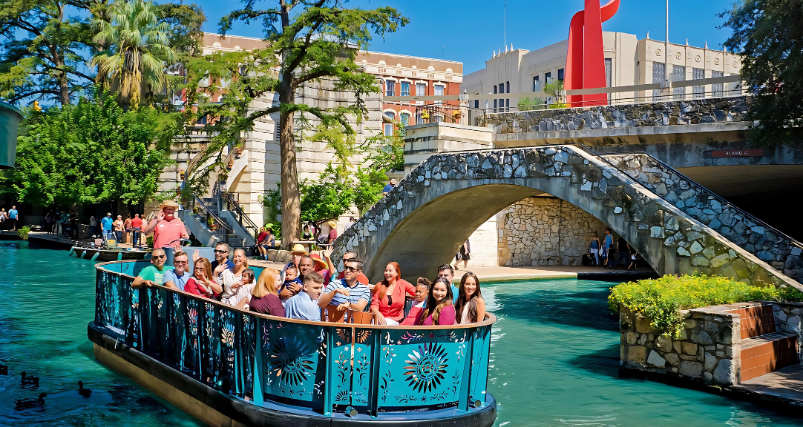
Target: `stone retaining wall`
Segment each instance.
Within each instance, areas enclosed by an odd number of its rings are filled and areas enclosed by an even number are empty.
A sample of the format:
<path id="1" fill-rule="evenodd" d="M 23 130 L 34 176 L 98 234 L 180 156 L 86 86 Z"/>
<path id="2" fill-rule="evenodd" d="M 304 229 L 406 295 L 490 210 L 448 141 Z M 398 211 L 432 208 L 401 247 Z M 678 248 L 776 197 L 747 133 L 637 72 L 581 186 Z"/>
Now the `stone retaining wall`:
<path id="1" fill-rule="evenodd" d="M 582 256 L 587 252 L 592 233 L 596 231 L 602 243 L 606 225 L 592 215 L 573 205 L 560 199 L 548 197 L 531 197 L 513 204 L 499 213 L 499 265 L 512 266 L 565 265 L 581 265 Z"/>
<path id="2" fill-rule="evenodd" d="M 800 333 L 803 331 L 803 303 L 797 302 L 785 302 L 787 303 L 772 302 L 775 324 L 778 331 L 793 333 L 798 335 L 798 347 L 799 351 L 798 358 L 803 364 L 803 334 Z"/>
<path id="3" fill-rule="evenodd" d="M 620 355 L 623 368 L 662 374 L 683 378 L 707 384 L 730 385 L 739 383 L 740 355 L 740 315 L 726 311 L 733 310 L 733 306 L 717 306 L 695 309 L 684 312 L 685 328 L 678 340 L 663 334 L 650 325 L 650 319 L 638 314 L 634 314 L 624 307 L 620 312 L 621 350 Z"/>
<path id="4" fill-rule="evenodd" d="M 746 97 L 735 97 L 668 102 L 621 105 L 598 107 L 591 107 L 492 114 L 479 118 L 479 126 L 492 127 L 495 134 L 502 134 L 526 132 L 570 131 L 588 129 L 602 129 L 632 127 L 653 127 L 713 123 L 736 122 L 742 121 L 748 106 Z"/>

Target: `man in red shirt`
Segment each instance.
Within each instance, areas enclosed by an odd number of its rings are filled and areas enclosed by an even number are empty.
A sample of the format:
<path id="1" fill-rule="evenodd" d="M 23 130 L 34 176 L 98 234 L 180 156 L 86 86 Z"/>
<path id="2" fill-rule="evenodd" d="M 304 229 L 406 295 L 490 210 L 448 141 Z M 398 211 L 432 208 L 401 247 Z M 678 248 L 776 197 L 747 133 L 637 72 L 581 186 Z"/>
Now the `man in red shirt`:
<path id="1" fill-rule="evenodd" d="M 142 230 L 145 235 L 153 231 L 154 235 L 153 249 L 169 247 L 180 250 L 181 246 L 180 238 L 188 239 L 189 236 L 183 223 L 180 219 L 174 216 L 175 210 L 179 207 L 177 203 L 171 200 L 165 200 L 159 207 L 160 211 L 156 219 L 152 220 L 149 224 L 145 225 Z"/>
<path id="2" fill-rule="evenodd" d="M 131 221 L 131 225 L 133 237 L 133 246 L 138 246 L 143 222 L 141 218 L 139 213 L 136 213 L 134 218 Z"/>

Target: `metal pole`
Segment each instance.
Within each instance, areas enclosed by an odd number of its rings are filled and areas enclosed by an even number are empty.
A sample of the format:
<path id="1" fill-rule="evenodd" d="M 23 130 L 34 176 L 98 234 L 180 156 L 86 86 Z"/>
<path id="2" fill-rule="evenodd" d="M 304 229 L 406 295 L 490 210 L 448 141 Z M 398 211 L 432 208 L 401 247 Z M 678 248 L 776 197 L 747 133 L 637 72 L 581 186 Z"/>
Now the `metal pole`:
<path id="1" fill-rule="evenodd" d="M 503 39 L 504 43 L 502 44 L 506 47 L 507 46 L 506 41 L 506 0 L 504 2 L 504 12 Z"/>
<path id="2" fill-rule="evenodd" d="M 670 79 L 670 68 L 668 50 L 669 28 L 669 0 L 666 0 L 666 34 L 664 54 L 665 58 L 665 75 L 666 89 L 669 93 L 669 85 L 668 83 Z"/>

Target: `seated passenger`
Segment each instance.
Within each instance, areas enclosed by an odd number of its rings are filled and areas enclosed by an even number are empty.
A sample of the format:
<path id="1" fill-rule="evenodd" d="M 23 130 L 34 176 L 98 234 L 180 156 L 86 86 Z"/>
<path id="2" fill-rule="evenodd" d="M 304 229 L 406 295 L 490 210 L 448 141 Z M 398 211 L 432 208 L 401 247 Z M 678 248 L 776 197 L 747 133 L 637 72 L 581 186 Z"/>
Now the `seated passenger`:
<path id="1" fill-rule="evenodd" d="M 453 297 L 449 281 L 444 278 L 438 278 L 433 284 L 429 292 L 425 308 L 423 309 L 416 322 L 416 325 L 453 325 L 455 322 L 456 314 L 453 304 Z"/>
<path id="2" fill-rule="evenodd" d="M 165 266 L 166 260 L 166 252 L 161 248 L 157 248 L 153 250 L 151 260 L 152 265 L 142 269 L 132 283 L 132 288 L 140 288 L 144 286 L 162 285 L 164 282 L 164 274 L 174 268 L 169 266 Z"/>
<path id="3" fill-rule="evenodd" d="M 285 310 L 278 296 L 278 286 L 280 278 L 280 271 L 274 269 L 266 268 L 260 275 L 256 285 L 253 290 L 251 299 L 248 305 L 250 311 L 281 317 L 285 317 Z"/>
<path id="4" fill-rule="evenodd" d="M 460 324 L 464 324 L 475 323 L 483 321 L 485 317 L 485 302 L 481 295 L 480 286 L 480 282 L 476 275 L 470 271 L 463 274 L 460 284 L 460 291 L 459 296 L 455 305 L 455 312 L 459 315 L 458 320 Z"/>
<path id="5" fill-rule="evenodd" d="M 344 266 L 347 261 L 357 259 L 357 252 L 349 250 L 345 252 L 342 257 L 342 262 L 343 260 Z M 369 285 L 369 279 L 361 272 L 357 277 L 357 281 L 366 285 L 373 291 L 373 285 Z M 336 279 L 341 279 L 345 278 L 345 272 L 340 272 Z"/>
<path id="6" fill-rule="evenodd" d="M 415 294 L 416 298 L 408 315 L 400 325 L 414 325 L 419 316 L 426 305 L 426 301 L 431 284 L 431 280 L 421 277 L 417 281 Z"/>
<path id="7" fill-rule="evenodd" d="M 317 303 L 323 291 L 323 278 L 319 273 L 311 272 L 303 277 L 304 282 L 302 291 L 288 300 L 285 305 L 285 314 L 287 318 L 314 321 L 320 321 L 321 316 L 319 307 Z"/>
<path id="8" fill-rule="evenodd" d="M 164 283 L 167 287 L 184 291 L 187 283 L 191 276 L 187 270 L 189 266 L 188 261 L 189 257 L 188 254 L 182 251 L 177 251 L 174 255 L 174 262 L 173 260 L 174 269 L 165 272 L 163 279 Z"/>
<path id="9" fill-rule="evenodd" d="M 221 296 L 221 302 L 229 305 L 243 307 L 240 304 L 244 298 L 249 298 L 254 285 L 253 274 L 251 270 L 251 280 L 248 282 L 243 281 L 243 274 L 248 268 L 248 264 L 246 255 L 244 249 L 236 249 L 234 252 L 233 261 L 234 267 L 229 268 L 226 263 L 219 263 L 213 274 L 219 285 L 223 286 L 223 292 Z M 239 289 L 245 287 L 247 289 Z"/>
<path id="10" fill-rule="evenodd" d="M 344 267 L 345 279 L 333 280 L 326 288 L 318 301 L 318 306 L 324 308 L 328 305 L 336 306 L 338 311 L 344 311 L 350 309 L 356 311 L 363 311 L 368 305 L 371 298 L 371 294 L 367 286 L 358 282 L 356 278 L 362 270 L 363 266 L 362 261 L 356 260 L 350 260 Z"/>
<path id="11" fill-rule="evenodd" d="M 285 279 L 278 290 L 280 300 L 283 306 L 290 297 L 282 298 L 283 295 L 295 295 L 303 286 L 303 284 L 299 274 L 298 268 L 294 265 L 290 265 L 286 267 L 284 274 Z"/>
<path id="12" fill-rule="evenodd" d="M 211 299 L 218 299 L 219 295 L 223 288 L 213 280 L 211 263 L 205 258 L 198 258 L 194 263 L 193 277 L 188 280 L 184 288 L 185 292 Z"/>
<path id="13" fill-rule="evenodd" d="M 398 263 L 394 262 L 387 263 L 384 273 L 384 280 L 376 284 L 373 291 L 370 310 L 375 316 L 376 324 L 383 325 L 398 325 L 400 321 L 404 318 L 404 308 L 407 295 L 415 296 L 416 291 L 412 284 L 400 278 L 400 267 Z"/>
<path id="14" fill-rule="evenodd" d="M 452 295 L 457 296 L 459 291 L 457 287 L 453 285 L 453 281 L 454 273 L 453 267 L 449 264 L 443 264 L 438 267 L 438 278 L 443 278 L 447 280 L 452 291 Z"/>
<path id="15" fill-rule="evenodd" d="M 283 272 L 283 277 L 286 277 L 286 270 L 292 266 L 296 266 L 298 269 L 298 273 L 302 284 L 304 283 L 304 275 L 308 273 L 314 272 L 314 262 L 312 258 L 307 255 L 307 253 L 300 244 L 296 244 L 293 249 L 292 253 L 293 261 L 286 265 Z M 280 291 L 279 297 L 286 303 L 288 299 L 302 291 L 302 286 L 297 284 L 293 285 L 289 286 L 284 288 Z"/>

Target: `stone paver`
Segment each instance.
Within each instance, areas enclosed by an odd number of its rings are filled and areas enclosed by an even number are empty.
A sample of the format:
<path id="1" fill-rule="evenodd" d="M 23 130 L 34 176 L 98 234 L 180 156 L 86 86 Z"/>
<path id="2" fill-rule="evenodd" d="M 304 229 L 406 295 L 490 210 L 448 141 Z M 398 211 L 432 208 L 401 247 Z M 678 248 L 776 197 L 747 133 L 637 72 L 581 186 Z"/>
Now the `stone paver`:
<path id="1" fill-rule="evenodd" d="M 779 370 L 744 382 L 730 387 L 734 391 L 765 399 L 774 400 L 800 407 L 803 406 L 803 366 L 799 365 L 794 365 Z"/>

